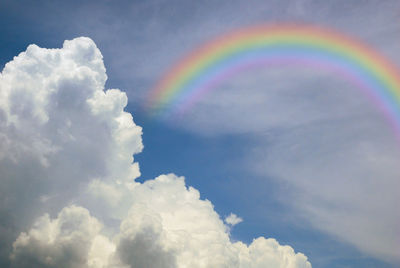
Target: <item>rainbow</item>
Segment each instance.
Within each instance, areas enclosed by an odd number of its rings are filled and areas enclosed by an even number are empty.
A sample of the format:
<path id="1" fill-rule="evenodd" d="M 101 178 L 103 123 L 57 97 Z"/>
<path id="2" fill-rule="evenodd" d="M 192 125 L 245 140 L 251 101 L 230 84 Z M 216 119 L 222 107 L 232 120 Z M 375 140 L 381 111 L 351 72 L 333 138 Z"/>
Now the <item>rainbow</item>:
<path id="1" fill-rule="evenodd" d="M 237 30 L 222 36 L 198 48 L 180 61 L 168 71 L 150 92 L 146 106 L 147 112 L 153 116 L 168 116 L 184 112 L 206 94 L 210 90 L 217 88 L 218 84 L 232 76 L 249 69 L 262 66 L 298 65 L 327 70 L 352 84 L 366 93 L 385 115 L 400 134 L 400 73 L 397 67 L 373 49 L 367 46 L 361 42 L 333 30 L 309 25 L 281 24 L 279 25 L 259 25 Z"/>

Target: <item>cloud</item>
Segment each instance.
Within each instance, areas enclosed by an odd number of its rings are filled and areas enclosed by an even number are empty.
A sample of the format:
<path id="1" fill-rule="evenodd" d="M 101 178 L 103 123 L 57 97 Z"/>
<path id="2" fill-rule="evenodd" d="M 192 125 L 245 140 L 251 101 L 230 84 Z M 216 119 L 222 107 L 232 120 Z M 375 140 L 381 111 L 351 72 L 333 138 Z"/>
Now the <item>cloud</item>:
<path id="1" fill-rule="evenodd" d="M 317 228 L 353 245 L 365 252 L 377 257 L 396 263 L 400 261 L 400 245 L 397 237 L 397 227 L 400 222 L 400 215 L 396 206 L 397 190 L 400 186 L 397 164 L 400 160 L 399 146 L 396 139 L 385 121 L 375 121 L 370 118 L 364 118 L 357 117 L 357 121 L 317 123 L 292 129 L 288 132 L 277 137 L 268 147 L 268 151 L 263 149 L 263 143 L 257 144 L 251 165 L 255 171 L 267 175 L 291 186 L 287 193 L 291 197 L 282 202 L 302 212 L 301 217 L 312 223 Z M 268 169 L 259 163 L 267 163 Z M 253 159 L 260 161 L 256 164 Z"/>
<path id="2" fill-rule="evenodd" d="M 244 220 L 236 215 L 237 214 L 231 213 L 230 215 L 225 218 L 225 222 L 230 225 L 232 226 L 236 225 Z"/>
<path id="3" fill-rule="evenodd" d="M 101 263 L 113 252 L 113 246 L 106 238 L 99 235 L 102 226 L 97 219 L 91 217 L 88 211 L 82 207 L 70 206 L 63 209 L 58 215 L 57 219 L 51 220 L 47 214 L 37 219 L 32 229 L 27 233 L 22 232 L 13 244 L 13 252 L 11 256 L 13 267 L 102 267 Z"/>
<path id="4" fill-rule="evenodd" d="M 276 69 L 254 70 L 242 74 L 222 83 L 187 111 L 179 126 L 201 135 L 223 138 L 227 137 L 245 153 L 232 157 L 229 165 L 246 174 L 250 173 L 265 180 L 265 187 L 272 181 L 278 185 L 274 198 L 279 199 L 294 222 L 305 222 L 341 241 L 354 246 L 362 252 L 380 259 L 398 264 L 400 260 L 400 246 L 397 233 L 397 227 L 400 223 L 400 212 L 396 209 L 397 191 L 400 186 L 398 164 L 400 160 L 400 153 L 398 139 L 387 118 L 365 94 L 342 79 L 324 71 L 293 67 Z M 253 192 L 261 191 L 254 187 Z"/>
<path id="5" fill-rule="evenodd" d="M 53 221 L 47 215 L 40 217 L 28 233 L 22 232 L 14 243 L 11 258 L 15 267 L 29 267 L 32 263 L 44 267 L 185 267 L 285 267 L 289 268 L 306 267 L 311 267 L 305 256 L 300 253 L 296 254 L 290 246 L 282 246 L 274 239 L 257 238 L 248 246 L 241 242 L 230 242 L 228 227 L 224 225 L 222 221 L 214 210 L 210 201 L 200 199 L 200 194 L 195 188 L 185 187 L 184 178 L 169 174 L 148 181 L 142 184 L 136 184 L 131 193 L 133 198 L 132 206 L 126 216 L 121 222 L 119 230 L 112 240 L 100 233 L 102 226 L 85 208 L 75 206 L 65 207 Z"/>
<path id="6" fill-rule="evenodd" d="M 126 94 L 117 89 L 103 90 L 107 78 L 101 54 L 92 40 L 88 38 L 78 38 L 70 41 L 65 41 L 62 49 L 45 49 L 32 45 L 6 65 L 0 76 L 0 145 L 1 193 L 0 222 L 1 252 L 0 261 L 3 267 L 104 267 L 287 267 L 291 268 L 312 267 L 305 255 L 296 252 L 289 246 L 282 246 L 273 239 L 257 238 L 250 245 L 230 240 L 229 228 L 215 211 L 211 201 L 200 199 L 200 194 L 196 189 L 186 186 L 184 179 L 173 174 L 163 175 L 143 183 L 134 181 L 140 174 L 139 167 L 132 157 L 143 149 L 141 128 L 134 123 L 131 114 L 124 111 L 127 101 Z M 226 220 L 231 225 L 237 224 L 240 219 L 233 214 Z"/>
<path id="7" fill-rule="evenodd" d="M 127 102 L 126 94 L 118 90 L 109 90 L 104 93 L 104 84 L 107 79 L 101 53 L 89 38 L 79 38 L 72 41 L 65 41 L 62 49 L 43 49 L 33 44 L 6 65 L 0 75 L 0 167 L 1 171 L 0 178 L 1 183 L 0 194 L 1 201 L 0 212 L 2 216 L 0 221 L 1 261 L 7 260 L 12 242 L 20 231 L 29 227 L 37 216 L 47 212 L 56 213 L 72 200 L 85 199 L 86 186 L 94 179 L 109 180 L 131 180 L 140 175 L 138 165 L 133 163 L 132 154 L 142 150 L 141 135 L 141 128 L 135 125 L 130 114 L 122 111 Z"/>
<path id="8" fill-rule="evenodd" d="M 257 238 L 248 246 L 240 242 L 231 242 L 229 235 L 229 228 L 223 222 L 215 211 L 210 201 L 200 199 L 200 194 L 196 189 L 186 186 L 183 178 L 171 174 L 160 176 L 155 179 L 136 186 L 133 191 L 133 205 L 126 219 L 122 221 L 118 247 L 120 254 L 126 252 L 126 248 L 133 248 L 141 244 L 143 256 L 149 256 L 149 252 L 159 251 L 163 261 L 168 264 L 164 267 L 311 267 L 305 256 L 299 253 L 295 253 L 291 247 L 279 245 L 274 239 Z M 152 257 L 144 267 L 157 267 L 157 259 Z"/>

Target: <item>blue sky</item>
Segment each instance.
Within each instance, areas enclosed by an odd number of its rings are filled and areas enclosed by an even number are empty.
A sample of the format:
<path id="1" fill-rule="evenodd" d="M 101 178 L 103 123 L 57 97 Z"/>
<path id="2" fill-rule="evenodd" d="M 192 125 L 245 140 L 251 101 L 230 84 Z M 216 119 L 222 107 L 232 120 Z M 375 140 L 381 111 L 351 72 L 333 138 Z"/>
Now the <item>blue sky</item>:
<path id="1" fill-rule="evenodd" d="M 160 120 L 149 120 L 142 107 L 149 90 L 171 66 L 197 46 L 235 28 L 262 23 L 297 22 L 330 27 L 363 41 L 400 66 L 400 23 L 400 3 L 396 1 L 278 1 L 153 1 L 16 1 L 6 1 L 0 4 L 1 37 L 0 48 L 0 63 L 2 67 L 31 44 L 46 48 L 61 48 L 64 41 L 83 36 L 91 38 L 102 53 L 108 78 L 105 88 L 118 88 L 126 93 L 129 101 L 125 111 L 131 113 L 136 124 L 143 128 L 143 151 L 135 156 L 135 162 L 139 163 L 141 175 L 136 181 L 142 182 L 154 179 L 157 175 L 172 173 L 185 177 L 186 184 L 199 190 L 202 199 L 210 199 L 216 212 L 223 218 L 233 212 L 244 220 L 231 228 L 231 240 L 249 242 L 260 236 L 275 238 L 282 245 L 290 245 L 295 251 L 304 253 L 314 267 L 397 267 L 400 260 L 398 232 L 400 216 L 397 207 L 399 188 L 397 163 L 400 159 L 399 147 L 392 131 L 378 110 L 353 87 L 328 73 L 295 68 L 248 72 L 223 83 L 191 109 L 180 121 L 173 124 Z M 45 208 L 37 211 L 47 212 Z"/>

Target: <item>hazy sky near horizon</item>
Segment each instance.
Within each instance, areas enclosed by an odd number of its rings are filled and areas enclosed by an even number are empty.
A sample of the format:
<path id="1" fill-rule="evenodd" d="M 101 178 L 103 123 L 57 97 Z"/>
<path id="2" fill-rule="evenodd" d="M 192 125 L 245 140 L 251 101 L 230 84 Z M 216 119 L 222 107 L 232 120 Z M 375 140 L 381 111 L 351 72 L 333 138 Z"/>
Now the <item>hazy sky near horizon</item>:
<path id="1" fill-rule="evenodd" d="M 148 118 L 143 106 L 150 90 L 179 60 L 199 46 L 235 29 L 260 24 L 279 23 L 309 24 L 333 29 L 364 43 L 400 67 L 400 1 L 347 0 L 323 1 L 304 0 L 294 1 L 160 1 L 16 1 L 0 2 L 0 65 L 2 69 L 0 80 L 0 264 L 5 267 L 29 267 L 32 263 L 43 267 L 219 267 L 397 267 L 400 262 L 400 213 L 398 209 L 400 182 L 400 144 L 382 112 L 353 85 L 326 71 L 295 66 L 282 68 L 261 68 L 244 72 L 223 81 L 194 105 L 176 122 Z"/>

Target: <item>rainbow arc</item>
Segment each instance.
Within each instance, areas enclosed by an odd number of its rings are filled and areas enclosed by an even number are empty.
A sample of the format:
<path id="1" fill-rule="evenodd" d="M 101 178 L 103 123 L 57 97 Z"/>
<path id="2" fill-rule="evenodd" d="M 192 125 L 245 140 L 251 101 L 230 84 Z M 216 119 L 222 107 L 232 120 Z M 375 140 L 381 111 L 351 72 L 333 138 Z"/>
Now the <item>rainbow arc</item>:
<path id="1" fill-rule="evenodd" d="M 158 117 L 185 112 L 200 99 L 206 96 L 208 91 L 218 88 L 218 84 L 232 76 L 255 67 L 290 65 L 297 65 L 328 70 L 342 79 L 348 81 L 370 97 L 374 104 L 385 113 L 387 118 L 400 134 L 400 72 L 396 66 L 376 51 L 361 42 L 336 31 L 319 27 L 306 25 L 282 24 L 280 25 L 259 25 L 242 29 L 229 33 L 198 48 L 178 62 L 169 70 L 151 91 L 148 98 L 147 107 L 148 113 Z"/>

